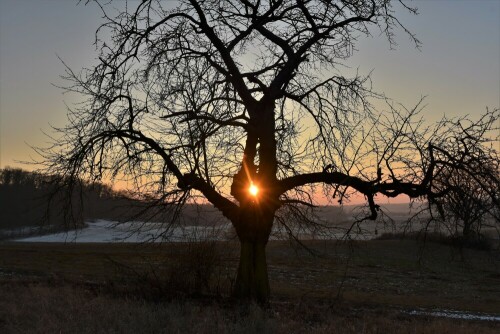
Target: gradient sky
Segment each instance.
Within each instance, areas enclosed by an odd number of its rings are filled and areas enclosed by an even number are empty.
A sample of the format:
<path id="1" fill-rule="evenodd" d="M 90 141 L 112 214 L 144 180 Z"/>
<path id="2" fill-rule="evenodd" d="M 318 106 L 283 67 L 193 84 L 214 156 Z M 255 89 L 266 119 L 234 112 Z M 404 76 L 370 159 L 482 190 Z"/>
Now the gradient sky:
<path id="1" fill-rule="evenodd" d="M 500 106 L 500 0 L 431 1 L 411 1 L 419 9 L 420 15 L 414 16 L 404 13 L 400 16 L 401 20 L 422 42 L 422 50 L 416 50 L 411 44 L 407 35 L 400 30 L 397 35 L 398 47 L 390 51 L 388 42 L 381 36 L 361 40 L 356 54 L 348 63 L 363 73 L 373 72 L 373 81 L 375 90 L 409 106 L 414 105 L 422 96 L 427 95 L 425 115 L 430 121 L 438 119 L 444 114 L 451 116 L 482 113 L 486 107 L 495 108 Z M 58 59 L 57 54 L 74 70 L 95 64 L 96 53 L 93 44 L 95 30 L 102 21 L 100 12 L 96 6 L 79 4 L 77 0 L 0 0 L 0 167 L 15 166 L 30 169 L 34 168 L 20 163 L 37 157 L 28 145 L 43 146 L 47 140 L 42 131 L 50 133 L 50 125 L 63 126 L 66 120 L 66 108 L 64 103 L 71 104 L 72 100 L 51 84 L 65 85 L 58 75 L 64 74 L 64 67 Z"/>

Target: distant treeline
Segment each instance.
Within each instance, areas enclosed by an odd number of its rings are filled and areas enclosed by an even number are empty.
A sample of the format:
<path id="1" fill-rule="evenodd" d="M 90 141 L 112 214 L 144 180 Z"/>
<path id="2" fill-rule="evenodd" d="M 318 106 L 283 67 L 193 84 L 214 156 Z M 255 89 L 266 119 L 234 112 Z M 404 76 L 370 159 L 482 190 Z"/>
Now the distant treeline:
<path id="1" fill-rule="evenodd" d="M 124 192 L 117 192 L 111 187 L 100 182 L 87 182 L 79 180 L 70 187 L 61 176 L 28 171 L 17 168 L 6 168 L 0 170 L 0 229 L 14 230 L 27 227 L 35 227 L 42 230 L 59 230 L 63 228 L 69 229 L 82 226 L 85 220 L 99 219 L 120 220 L 132 219 L 147 208 L 148 204 L 131 198 Z"/>

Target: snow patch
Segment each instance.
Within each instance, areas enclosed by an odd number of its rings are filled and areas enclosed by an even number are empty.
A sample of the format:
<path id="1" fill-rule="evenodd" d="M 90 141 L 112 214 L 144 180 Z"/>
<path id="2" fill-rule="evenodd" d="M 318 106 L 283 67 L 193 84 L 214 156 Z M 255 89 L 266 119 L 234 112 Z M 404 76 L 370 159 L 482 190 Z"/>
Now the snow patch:
<path id="1" fill-rule="evenodd" d="M 413 310 L 408 312 L 408 314 L 413 315 L 421 315 L 447 318 L 469 320 L 494 321 L 500 322 L 500 315 L 481 313 L 474 313 L 458 311 L 450 310 Z"/>

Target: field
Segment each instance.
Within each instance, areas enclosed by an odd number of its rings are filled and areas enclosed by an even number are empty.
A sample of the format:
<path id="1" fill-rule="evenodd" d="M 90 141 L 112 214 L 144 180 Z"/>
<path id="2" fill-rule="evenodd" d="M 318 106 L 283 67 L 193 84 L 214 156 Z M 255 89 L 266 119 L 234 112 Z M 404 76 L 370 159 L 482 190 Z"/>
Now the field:
<path id="1" fill-rule="evenodd" d="M 498 251 L 459 250 L 431 242 L 424 244 L 409 240 L 375 240 L 344 243 L 328 241 L 307 242 L 308 249 L 282 241 L 271 241 L 267 251 L 272 298 L 269 307 L 263 310 L 256 306 L 242 306 L 228 297 L 233 281 L 238 255 L 238 244 L 227 242 L 179 243 L 162 245 L 114 244 L 93 244 L 27 243 L 5 242 L 0 245 L 0 326 L 8 332 L 91 332 L 96 328 L 101 332 L 134 332 L 134 327 L 143 326 L 145 332 L 165 331 L 170 332 L 253 332 L 260 325 L 263 332 L 309 332 L 351 332 L 384 333 L 412 332 L 495 333 L 500 326 L 500 257 Z M 433 317 L 438 311 L 461 319 Z"/>

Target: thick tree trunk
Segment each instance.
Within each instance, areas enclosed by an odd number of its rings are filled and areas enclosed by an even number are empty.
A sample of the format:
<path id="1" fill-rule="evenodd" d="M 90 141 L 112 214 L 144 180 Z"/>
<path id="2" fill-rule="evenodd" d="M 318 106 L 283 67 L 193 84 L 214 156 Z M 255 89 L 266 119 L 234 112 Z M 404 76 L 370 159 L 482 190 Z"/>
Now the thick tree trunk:
<path id="1" fill-rule="evenodd" d="M 241 246 L 240 258 L 235 286 L 234 289 L 234 296 L 238 298 L 255 300 L 264 303 L 268 301 L 270 295 L 270 291 L 266 258 L 266 243 L 262 242 L 242 241 Z"/>
<path id="2" fill-rule="evenodd" d="M 270 290 L 267 267 L 266 256 L 266 247 L 273 223 L 274 211 L 272 210 L 266 212 L 256 203 L 247 203 L 240 214 L 240 219 L 238 223 L 235 227 L 240 241 L 240 257 L 236 280 L 233 292 L 234 297 L 242 299 L 249 299 L 263 303 L 267 302 L 270 296 Z"/>

